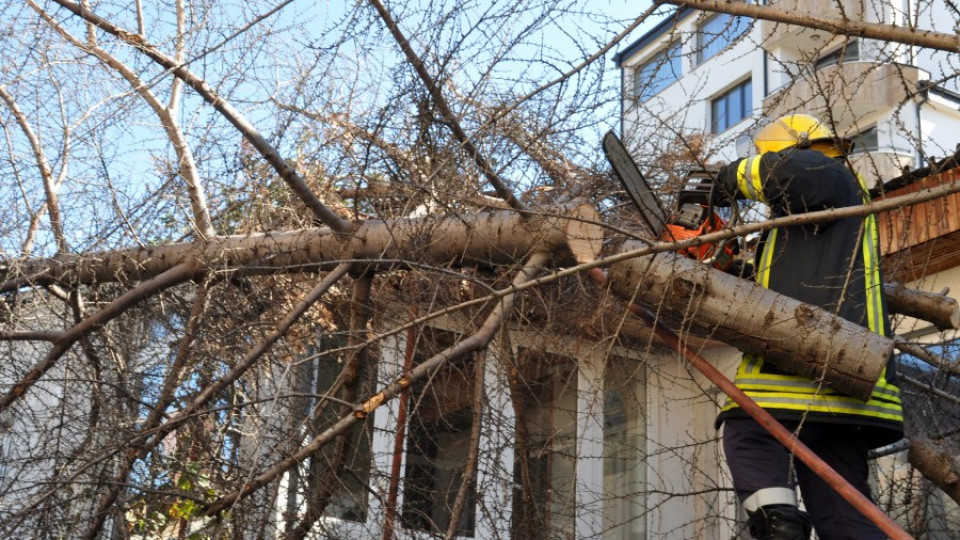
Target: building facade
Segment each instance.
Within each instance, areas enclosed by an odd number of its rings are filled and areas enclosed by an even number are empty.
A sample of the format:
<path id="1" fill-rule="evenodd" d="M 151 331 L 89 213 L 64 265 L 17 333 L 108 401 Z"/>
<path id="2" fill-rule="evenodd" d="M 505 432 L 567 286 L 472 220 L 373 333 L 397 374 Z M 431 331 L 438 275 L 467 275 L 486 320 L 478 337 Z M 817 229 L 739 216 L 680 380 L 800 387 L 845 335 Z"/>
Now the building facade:
<path id="1" fill-rule="evenodd" d="M 837 133 L 858 142 L 852 162 L 873 185 L 926 165 L 929 158 L 950 155 L 960 140 L 960 96 L 958 92 L 958 54 L 860 38 L 849 38 L 824 31 L 681 8 L 615 56 L 622 75 L 622 133 L 640 160 L 683 148 L 692 139 L 704 138 L 707 144 L 700 159 L 718 164 L 736 158 L 735 139 L 752 134 L 757 127 L 784 114 L 806 112 L 829 122 Z M 868 22 L 903 26 L 914 23 L 918 28 L 953 33 L 956 14 L 942 1 L 920 4 L 915 0 L 887 0 L 879 2 L 816 0 L 809 2 L 781 0 L 770 3 L 771 7 L 795 13 L 799 11 L 822 16 L 845 16 Z"/>

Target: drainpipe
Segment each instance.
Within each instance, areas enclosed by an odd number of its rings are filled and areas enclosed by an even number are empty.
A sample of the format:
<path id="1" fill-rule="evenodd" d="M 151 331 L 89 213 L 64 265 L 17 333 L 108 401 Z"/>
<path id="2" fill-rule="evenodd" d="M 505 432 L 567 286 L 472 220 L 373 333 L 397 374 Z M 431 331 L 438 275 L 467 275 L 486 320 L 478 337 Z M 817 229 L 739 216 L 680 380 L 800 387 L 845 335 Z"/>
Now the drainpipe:
<path id="1" fill-rule="evenodd" d="M 620 137 L 625 139 L 624 125 L 625 127 L 624 120 L 625 109 L 624 104 L 626 97 L 626 79 L 624 67 L 621 65 L 620 69 L 621 75 L 620 74 L 621 82 L 621 93 L 619 97 L 620 111 Z"/>
<path id="2" fill-rule="evenodd" d="M 765 49 L 761 49 L 763 50 L 762 61 L 762 90 L 763 94 L 762 99 L 764 99 L 769 95 L 768 82 L 768 58 L 769 52 Z M 762 108 L 762 100 L 761 101 L 761 110 Z"/>
<path id="3" fill-rule="evenodd" d="M 929 88 L 924 85 L 920 93 L 921 98 L 915 101 L 916 125 L 916 135 L 917 139 L 916 152 L 916 163 L 915 168 L 919 169 L 926 166 L 923 149 L 922 112 L 922 107 L 929 99 Z M 913 0 L 905 0 L 905 8 L 906 26 L 912 26 Z M 908 49 L 909 53 L 909 64 L 919 70 L 916 60 L 915 47 L 911 45 Z"/>
<path id="4" fill-rule="evenodd" d="M 921 98 L 915 102 L 916 120 L 916 134 L 917 138 L 916 153 L 916 169 L 922 168 L 926 166 L 923 145 L 922 116 L 922 107 L 929 99 L 929 88 L 924 84 L 924 86 L 920 93 Z"/>

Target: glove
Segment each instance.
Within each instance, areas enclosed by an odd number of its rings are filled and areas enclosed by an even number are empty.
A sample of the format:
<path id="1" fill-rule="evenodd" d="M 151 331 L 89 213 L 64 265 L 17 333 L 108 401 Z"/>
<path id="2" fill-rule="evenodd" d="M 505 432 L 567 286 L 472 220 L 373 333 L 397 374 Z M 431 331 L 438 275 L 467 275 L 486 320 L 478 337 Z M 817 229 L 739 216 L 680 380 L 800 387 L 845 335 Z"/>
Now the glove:
<path id="1" fill-rule="evenodd" d="M 739 159 L 720 168 L 715 182 L 711 191 L 711 204 L 718 207 L 730 207 L 738 197 L 739 189 L 737 178 L 737 171 L 740 163 L 744 159 Z"/>

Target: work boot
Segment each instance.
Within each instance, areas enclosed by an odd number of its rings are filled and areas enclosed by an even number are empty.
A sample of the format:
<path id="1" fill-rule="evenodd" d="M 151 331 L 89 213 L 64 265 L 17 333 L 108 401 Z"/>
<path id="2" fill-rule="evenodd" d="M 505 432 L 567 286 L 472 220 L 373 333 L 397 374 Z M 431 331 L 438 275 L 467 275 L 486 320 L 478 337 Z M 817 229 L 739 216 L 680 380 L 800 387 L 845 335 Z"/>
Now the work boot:
<path id="1" fill-rule="evenodd" d="M 811 522 L 807 514 L 796 507 L 787 505 L 763 506 L 754 512 L 748 511 L 751 536 L 758 540 L 809 540 L 810 533 L 812 528 Z"/>

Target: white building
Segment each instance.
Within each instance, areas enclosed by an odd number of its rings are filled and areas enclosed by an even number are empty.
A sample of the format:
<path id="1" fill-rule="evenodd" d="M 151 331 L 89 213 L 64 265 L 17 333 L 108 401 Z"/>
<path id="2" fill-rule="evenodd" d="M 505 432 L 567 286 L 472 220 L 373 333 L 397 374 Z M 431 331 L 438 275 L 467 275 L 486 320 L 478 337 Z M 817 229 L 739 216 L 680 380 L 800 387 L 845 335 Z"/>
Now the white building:
<path id="1" fill-rule="evenodd" d="M 664 149 L 676 148 L 681 140 L 705 133 L 710 151 L 703 158 L 720 163 L 735 158 L 734 139 L 783 114 L 806 112 L 831 123 L 837 133 L 855 140 L 859 144 L 854 164 L 870 180 L 888 180 L 907 170 L 925 167 L 928 158 L 950 156 L 960 141 L 960 54 L 918 49 L 906 45 L 833 35 L 824 31 L 681 8 L 618 54 L 615 59 L 622 72 L 622 134 L 640 161 L 662 154 Z M 828 16 L 845 16 L 882 24 L 907 25 L 912 21 L 920 28 L 954 34 L 957 15 L 943 0 L 921 4 L 916 0 L 883 0 L 875 3 L 856 0 L 780 0 L 769 4 L 782 10 Z"/>

